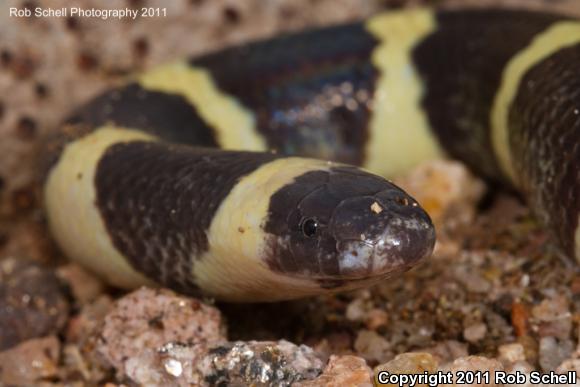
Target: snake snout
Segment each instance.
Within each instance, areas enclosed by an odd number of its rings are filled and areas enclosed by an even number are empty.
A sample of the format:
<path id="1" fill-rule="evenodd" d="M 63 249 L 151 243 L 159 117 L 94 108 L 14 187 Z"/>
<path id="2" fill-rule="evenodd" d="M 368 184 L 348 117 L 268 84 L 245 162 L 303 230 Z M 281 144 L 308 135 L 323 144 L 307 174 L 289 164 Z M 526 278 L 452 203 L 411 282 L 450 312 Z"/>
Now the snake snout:
<path id="1" fill-rule="evenodd" d="M 431 254 L 435 243 L 435 232 L 430 217 L 411 197 L 398 188 L 390 188 L 375 195 L 351 198 L 344 201 L 336 208 L 332 220 L 332 227 L 337 244 L 340 275 L 347 278 L 380 277 L 406 271 Z"/>

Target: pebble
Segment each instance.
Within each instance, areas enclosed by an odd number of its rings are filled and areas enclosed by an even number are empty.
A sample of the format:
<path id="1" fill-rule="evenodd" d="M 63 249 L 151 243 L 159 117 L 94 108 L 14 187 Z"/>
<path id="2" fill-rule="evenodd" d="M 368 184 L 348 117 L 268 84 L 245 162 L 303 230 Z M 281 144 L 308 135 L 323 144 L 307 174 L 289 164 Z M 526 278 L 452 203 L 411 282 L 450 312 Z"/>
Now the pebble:
<path id="1" fill-rule="evenodd" d="M 457 219 L 461 224 L 473 219 L 475 212 L 475 205 L 485 192 L 485 185 L 481 180 L 473 176 L 465 165 L 457 161 L 443 160 L 432 160 L 413 169 L 410 173 L 394 181 L 411 194 L 427 211 L 436 225 L 444 220 L 447 215 L 451 213 L 455 215 L 460 214 L 462 219 Z"/>
<path id="2" fill-rule="evenodd" d="M 382 336 L 373 331 L 363 329 L 359 331 L 356 339 L 354 343 L 354 347 L 357 353 L 368 361 L 381 363 L 384 362 L 393 356 L 390 343 Z"/>
<path id="3" fill-rule="evenodd" d="M 207 352 L 207 343 L 187 344 L 176 342 L 169 342 L 164 345 L 157 348 L 152 347 L 127 359 L 122 370 L 117 370 L 124 378 L 128 378 L 135 384 L 154 387 L 157 386 L 176 386 L 205 385 L 203 378 L 195 369 L 195 365 L 200 361 Z"/>
<path id="4" fill-rule="evenodd" d="M 278 342 L 227 342 L 211 345 L 207 343 L 187 344 L 174 342 L 168 343 L 154 351 L 146 351 L 136 357 L 129 359 L 126 365 L 126 376 L 139 385 L 156 386 L 203 386 L 226 385 L 243 386 L 247 385 L 258 386 L 289 386 L 299 381 L 313 379 L 322 373 L 325 364 L 312 349 L 304 345 L 298 346 L 286 341 L 282 340 Z"/>
<path id="5" fill-rule="evenodd" d="M 475 343 L 483 339 L 487 332 L 487 324 L 480 322 L 482 323 L 477 323 L 469 326 L 464 329 L 463 334 L 464 337 L 468 342 Z"/>
<path id="6" fill-rule="evenodd" d="M 517 337 L 517 342 L 523 346 L 526 360 L 532 364 L 538 364 L 539 352 L 538 354 L 539 348 L 539 343 L 534 337 L 527 335 L 524 336 Z"/>
<path id="7" fill-rule="evenodd" d="M 366 305 L 367 301 L 361 298 L 356 298 L 348 304 L 345 313 L 346 318 L 351 321 L 360 321 L 364 319 L 367 315 L 367 309 Z"/>
<path id="8" fill-rule="evenodd" d="M 107 295 L 102 295 L 95 300 L 82 306 L 78 314 L 71 318 L 65 331 L 66 340 L 70 342 L 80 343 L 90 338 L 100 327 L 106 315 L 110 312 L 113 307 L 113 299 Z"/>
<path id="9" fill-rule="evenodd" d="M 468 347 L 466 343 L 459 342 L 454 340 L 448 340 L 438 343 L 432 347 L 422 349 L 422 352 L 426 352 L 429 353 L 435 357 L 439 364 L 449 363 L 457 358 L 464 357 L 468 356 Z"/>
<path id="10" fill-rule="evenodd" d="M 95 346 L 105 317 L 111 310 L 113 306 L 113 301 L 111 297 L 107 295 L 101 295 L 95 300 L 82 306 L 78 314 L 71 318 L 65 331 L 65 338 L 67 343 L 63 349 L 63 362 L 66 366 L 67 372 L 74 375 L 82 375 L 83 381 L 90 385 L 97 384 L 101 381 L 110 376 L 110 364 L 100 354 L 95 351 Z"/>
<path id="11" fill-rule="evenodd" d="M 374 368 L 375 381 L 375 385 L 379 386 L 377 376 L 380 371 L 386 371 L 393 374 L 421 374 L 425 372 L 434 373 L 439 365 L 436 358 L 429 353 L 423 352 L 418 352 L 416 353 L 404 353 L 397 356 L 392 360 L 384 364 L 378 366 Z M 384 384 L 384 385 L 393 387 L 398 386 L 398 384 Z M 423 387 L 427 384 L 417 384 L 416 387 Z"/>
<path id="12" fill-rule="evenodd" d="M 464 265 L 460 265 L 455 268 L 454 272 L 454 276 L 460 283 L 464 285 L 469 292 L 478 293 L 488 293 L 491 289 L 492 285 L 487 279 L 483 277 L 483 273 L 469 266 Z"/>
<path id="13" fill-rule="evenodd" d="M 208 381 L 211 385 L 241 385 L 264 386 L 279 386 L 283 387 L 293 385 L 298 381 L 314 379 L 323 372 L 324 363 L 312 349 L 304 344 L 299 346 L 284 340 L 276 342 L 255 342 L 257 341 L 227 343 L 209 349 L 207 356 L 201 361 L 198 368 L 203 375 L 204 380 Z M 343 371 L 348 371 L 343 366 Z"/>
<path id="14" fill-rule="evenodd" d="M 102 281 L 76 263 L 71 263 L 58 268 L 57 274 L 63 281 L 69 285 L 74 298 L 79 305 L 83 305 L 94 300 L 105 291 L 105 286 Z"/>
<path id="15" fill-rule="evenodd" d="M 512 325 L 514 329 L 516 336 L 520 337 L 528 335 L 528 330 L 530 315 L 529 307 L 525 304 L 520 302 L 513 302 L 511 309 L 511 317 Z"/>
<path id="16" fill-rule="evenodd" d="M 523 345 L 519 343 L 511 343 L 509 344 L 505 344 L 498 347 L 498 359 L 504 366 L 521 361 L 526 361 L 525 352 Z"/>
<path id="17" fill-rule="evenodd" d="M 578 381 L 580 381 L 580 359 L 576 358 L 572 359 L 568 359 L 564 361 L 557 367 L 556 372 L 557 373 L 566 373 L 570 371 L 575 371 L 578 378 Z"/>
<path id="18" fill-rule="evenodd" d="M 540 339 L 539 346 L 539 362 L 540 366 L 544 372 L 552 371 L 556 369 L 562 362 L 570 357 L 574 349 L 574 343 L 570 340 L 559 340 L 554 337 L 544 337 Z"/>
<path id="19" fill-rule="evenodd" d="M 539 304 L 532 308 L 532 320 L 533 328 L 541 337 L 552 336 L 561 339 L 568 339 L 571 335 L 573 325 L 572 322 L 572 315 L 570 311 L 568 299 L 564 296 L 559 295 L 552 298 L 545 299 Z"/>
<path id="20" fill-rule="evenodd" d="M 25 257 L 31 261 L 43 264 L 51 262 L 51 259 L 54 255 L 54 242 L 47 232 L 46 225 L 33 216 L 32 219 L 27 217 L 20 219 L 14 219 L 8 222 L 6 227 L 0 222 L 0 257 Z M 7 214 L 3 211 L 9 206 L 8 213 L 18 213 L 21 211 L 13 200 L 8 200 L 2 201 L 2 190 L 0 187 L 0 221 L 2 220 L 2 215 Z M 25 198 L 25 203 L 29 198 L 30 193 L 27 189 L 20 192 Z M 1 146 L 5 146 L 9 143 L 15 147 L 14 143 L 3 137 Z M 0 156 L 5 156 L 5 152 L 0 152 Z M 0 170 L 3 164 L 0 163 Z M 0 133 L 2 128 L 0 124 Z"/>
<path id="21" fill-rule="evenodd" d="M 342 387 L 346 386 L 353 387 L 372 387 L 372 371 L 363 359 L 359 357 L 348 355 L 342 356 L 332 355 L 329 360 L 328 364 L 321 375 L 317 378 L 313 380 L 304 382 L 300 382 L 292 385 L 298 387 Z"/>
<path id="22" fill-rule="evenodd" d="M 211 342 L 225 340 L 224 329 L 220 313 L 216 308 L 206 305 L 195 299 L 177 295 L 169 290 L 148 289 L 144 287 L 123 297 L 116 302 L 110 312 L 105 316 L 102 328 L 97 335 L 97 352 L 112 366 L 118 370 L 124 370 L 128 359 L 136 358 L 146 351 L 152 351 L 170 342 L 194 343 L 199 342 Z"/>
<path id="23" fill-rule="evenodd" d="M 334 332 L 329 334 L 324 338 L 312 346 L 319 353 L 323 354 L 325 358 L 329 358 L 331 354 L 345 353 L 349 353 L 352 348 L 354 339 L 349 332 Z"/>
<path id="24" fill-rule="evenodd" d="M 0 262 L 0 350 L 7 349 L 23 341 L 37 337 L 42 337 L 58 333 L 63 328 L 67 321 L 69 313 L 69 303 L 66 296 L 65 288 L 52 271 L 34 262 L 20 259 L 8 258 Z"/>
<path id="25" fill-rule="evenodd" d="M 373 308 L 368 312 L 365 320 L 365 324 L 368 329 L 374 331 L 382 327 L 385 327 L 388 323 L 388 316 L 387 312 L 381 309 L 377 308 Z"/>
<path id="26" fill-rule="evenodd" d="M 104 379 L 106 373 L 106 369 L 103 369 L 104 372 L 100 372 L 101 370 L 98 365 L 85 358 L 78 345 L 72 344 L 65 344 L 62 351 L 63 364 L 64 368 L 68 374 L 79 375 L 81 376 L 83 381 L 87 382 L 91 381 L 95 384 Z"/>
<path id="27" fill-rule="evenodd" d="M 15 386 L 26 386 L 35 385 L 43 379 L 57 376 L 60 347 L 60 343 L 57 337 L 53 336 L 42 338 L 37 338 L 25 341 L 10 349 L 0 352 L 0 385 Z"/>

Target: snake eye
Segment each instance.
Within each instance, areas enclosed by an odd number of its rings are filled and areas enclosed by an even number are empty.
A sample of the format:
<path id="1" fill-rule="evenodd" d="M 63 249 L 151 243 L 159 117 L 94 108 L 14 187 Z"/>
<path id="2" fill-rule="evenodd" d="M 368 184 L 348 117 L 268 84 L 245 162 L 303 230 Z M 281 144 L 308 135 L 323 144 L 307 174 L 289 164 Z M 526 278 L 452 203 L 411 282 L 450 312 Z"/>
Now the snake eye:
<path id="1" fill-rule="evenodd" d="M 314 218 L 305 218 L 301 223 L 301 229 L 303 234 L 308 237 L 311 237 L 315 235 L 317 231 L 319 225 L 317 220 Z"/>

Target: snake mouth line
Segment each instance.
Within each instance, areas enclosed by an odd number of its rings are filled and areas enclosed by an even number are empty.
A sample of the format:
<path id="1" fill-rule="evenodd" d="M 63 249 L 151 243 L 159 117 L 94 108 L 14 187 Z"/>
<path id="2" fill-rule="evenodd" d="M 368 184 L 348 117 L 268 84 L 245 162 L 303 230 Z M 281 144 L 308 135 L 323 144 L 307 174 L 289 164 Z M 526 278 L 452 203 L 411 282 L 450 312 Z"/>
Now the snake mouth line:
<path id="1" fill-rule="evenodd" d="M 381 247 L 379 243 L 372 243 L 368 241 L 363 241 L 351 239 L 342 241 L 336 243 L 348 243 L 346 242 L 360 243 L 371 248 L 370 257 L 364 258 L 365 262 L 364 265 L 360 265 L 360 269 L 349 272 L 342 272 L 338 274 L 303 273 L 299 272 L 291 273 L 285 273 L 293 278 L 305 280 L 323 281 L 334 280 L 354 282 L 376 280 L 388 278 L 398 273 L 404 272 L 420 264 L 424 259 L 430 255 L 431 250 L 426 251 L 419 259 L 407 260 L 396 256 L 390 257 L 380 257 L 377 249 Z M 390 259 L 397 263 L 386 265 L 376 268 L 377 262 Z M 353 256 L 353 260 L 359 257 Z"/>

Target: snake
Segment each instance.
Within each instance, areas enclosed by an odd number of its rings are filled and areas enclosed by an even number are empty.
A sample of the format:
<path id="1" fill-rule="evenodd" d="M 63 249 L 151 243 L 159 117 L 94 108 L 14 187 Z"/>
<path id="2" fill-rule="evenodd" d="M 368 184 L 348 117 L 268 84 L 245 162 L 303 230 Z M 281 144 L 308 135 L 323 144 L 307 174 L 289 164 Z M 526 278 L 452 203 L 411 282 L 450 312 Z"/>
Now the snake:
<path id="1" fill-rule="evenodd" d="M 515 9 L 443 9 L 414 8 L 381 12 L 366 20 L 311 29 L 226 48 L 145 70 L 74 109 L 47 141 L 43 194 L 49 228 L 64 254 L 121 288 L 149 285 L 168 287 L 182 293 L 235 302 L 279 301 L 364 287 L 394 278 L 427 259 L 433 252 L 436 236 L 432 220 L 416 200 L 388 179 L 407 172 L 419 164 L 437 158 L 456 158 L 480 175 L 519 191 L 562 252 L 570 258 L 580 259 L 580 21 L 566 15 Z"/>

